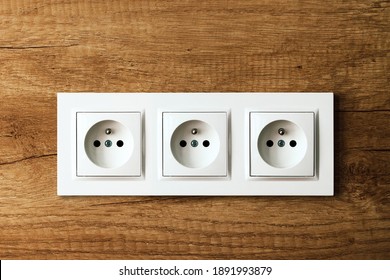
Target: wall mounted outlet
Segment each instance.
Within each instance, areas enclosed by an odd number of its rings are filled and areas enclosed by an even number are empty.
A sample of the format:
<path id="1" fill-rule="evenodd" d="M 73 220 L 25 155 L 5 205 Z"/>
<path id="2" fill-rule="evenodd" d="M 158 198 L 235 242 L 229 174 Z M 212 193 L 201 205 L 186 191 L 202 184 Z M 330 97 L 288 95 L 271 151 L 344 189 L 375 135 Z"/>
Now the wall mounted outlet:
<path id="1" fill-rule="evenodd" d="M 58 93 L 58 195 L 295 195 L 333 195 L 333 93 L 139 93 L 117 94 L 103 93 Z"/>
<path id="2" fill-rule="evenodd" d="M 133 176 L 141 176 L 141 112 L 76 112 L 77 132 L 77 172 L 77 176 L 118 176 L 122 177 Z"/>
<path id="3" fill-rule="evenodd" d="M 315 112 L 250 112 L 250 176 L 269 177 L 313 177 L 315 170 Z"/>
<path id="4" fill-rule="evenodd" d="M 227 177 L 227 150 L 228 144 L 227 121 L 227 112 L 162 112 L 163 127 L 162 132 L 163 154 L 163 176 L 168 177 Z"/>

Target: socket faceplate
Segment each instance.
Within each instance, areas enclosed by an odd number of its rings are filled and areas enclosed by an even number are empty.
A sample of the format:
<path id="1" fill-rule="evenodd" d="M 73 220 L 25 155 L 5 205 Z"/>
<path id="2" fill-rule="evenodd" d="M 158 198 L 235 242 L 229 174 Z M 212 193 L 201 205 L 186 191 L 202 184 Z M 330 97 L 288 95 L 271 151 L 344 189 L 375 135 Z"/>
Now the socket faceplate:
<path id="1" fill-rule="evenodd" d="M 77 176 L 82 177 L 141 177 L 141 153 L 142 149 L 141 134 L 141 112 L 109 112 L 103 111 L 101 112 L 76 112 L 77 134 L 77 149 L 76 153 L 77 163 Z"/>
<path id="2" fill-rule="evenodd" d="M 255 177 L 313 177 L 315 174 L 315 112 L 250 112 L 250 176 Z"/>
<path id="3" fill-rule="evenodd" d="M 162 134 L 163 156 L 163 164 L 162 168 L 164 177 L 227 177 L 227 171 L 228 138 L 227 127 L 227 112 L 163 112 L 162 116 L 163 120 Z"/>
<path id="4" fill-rule="evenodd" d="M 100 93 L 58 93 L 58 195 L 273 195 L 333 195 L 333 93 L 328 93 L 134 93 L 123 94 Z M 105 175 L 103 178 L 96 174 L 86 177 L 77 176 L 77 127 L 77 114 L 81 112 L 139 112 L 141 121 L 141 142 L 140 160 L 141 176 L 130 177 Z M 165 146 L 172 150 L 172 141 L 163 140 L 167 132 L 172 139 L 183 136 L 181 129 L 177 130 L 180 125 L 172 126 L 172 131 L 168 133 L 164 124 L 164 114 L 172 112 L 186 114 L 193 113 L 206 114 L 212 112 L 224 112 L 226 116 L 226 136 L 218 132 L 219 144 L 226 143 L 226 176 L 218 177 L 208 173 L 201 176 L 164 176 L 164 152 Z M 313 153 L 309 157 L 313 159 L 312 174 L 302 173 L 285 176 L 278 174 L 260 174 L 263 170 L 251 170 L 251 154 L 253 150 L 251 128 L 251 114 L 283 114 L 287 112 L 301 113 L 308 112 L 312 113 L 313 131 L 314 137 L 301 136 L 312 133 L 305 131 L 303 135 L 288 122 L 298 123 L 287 117 L 273 119 L 287 122 L 275 124 L 285 126 L 293 131 L 298 144 L 313 139 Z M 262 135 L 259 130 L 255 135 L 257 153 L 269 166 L 280 171 L 296 160 L 300 162 L 299 156 L 285 162 L 273 159 L 271 154 L 258 147 Z M 187 168 L 200 168 L 209 166 L 207 160 L 212 158 L 212 153 L 205 159 L 188 159 L 181 149 L 172 152 L 172 158 Z M 195 121 L 196 126 L 204 128 L 212 143 L 217 137 L 203 125 L 204 120 L 190 117 L 187 121 Z M 268 129 L 265 123 L 265 137 L 273 137 L 273 125 Z M 311 145 L 308 141 L 306 148 Z M 200 139 L 194 138 L 199 143 Z"/>

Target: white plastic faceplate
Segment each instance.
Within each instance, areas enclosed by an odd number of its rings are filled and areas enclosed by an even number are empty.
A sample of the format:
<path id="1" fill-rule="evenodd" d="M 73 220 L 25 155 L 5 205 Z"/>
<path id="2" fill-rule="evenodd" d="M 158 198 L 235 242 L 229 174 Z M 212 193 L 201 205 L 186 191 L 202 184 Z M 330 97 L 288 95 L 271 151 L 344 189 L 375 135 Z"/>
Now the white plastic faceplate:
<path id="1" fill-rule="evenodd" d="M 333 93 L 58 93 L 58 163 L 57 194 L 63 196 L 100 195 L 201 195 L 224 196 L 295 195 L 330 196 L 334 194 L 333 147 Z M 140 163 L 141 176 L 130 177 L 110 176 L 85 177 L 77 176 L 77 114 L 81 112 L 139 112 L 141 116 L 141 148 L 142 153 Z M 164 176 L 163 169 L 164 163 L 163 156 L 164 144 L 163 135 L 169 131 L 163 131 L 163 114 L 168 113 L 208 113 L 212 112 L 227 113 L 227 139 L 222 139 L 227 146 L 227 176 Z M 251 133 L 250 114 L 259 113 L 291 113 L 314 112 L 314 176 L 255 176 L 251 175 Z"/>

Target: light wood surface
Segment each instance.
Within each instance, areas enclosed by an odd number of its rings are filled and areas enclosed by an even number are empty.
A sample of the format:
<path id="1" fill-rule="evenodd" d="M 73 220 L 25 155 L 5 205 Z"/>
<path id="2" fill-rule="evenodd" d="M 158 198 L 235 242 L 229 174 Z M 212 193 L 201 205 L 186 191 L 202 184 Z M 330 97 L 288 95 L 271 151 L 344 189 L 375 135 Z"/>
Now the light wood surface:
<path id="1" fill-rule="evenodd" d="M 390 259 L 390 130 L 389 126 L 390 110 L 390 5 L 389 1 L 281 1 L 277 0 L 251 1 L 124 1 L 0 0 L 0 259 L 223 259 Z M 73 92 L 94 91 L 98 92 L 263 91 L 333 91 L 336 95 L 335 122 L 335 175 L 336 195 L 332 197 L 93 197 L 64 198 L 56 196 L 56 95 L 58 91 Z"/>

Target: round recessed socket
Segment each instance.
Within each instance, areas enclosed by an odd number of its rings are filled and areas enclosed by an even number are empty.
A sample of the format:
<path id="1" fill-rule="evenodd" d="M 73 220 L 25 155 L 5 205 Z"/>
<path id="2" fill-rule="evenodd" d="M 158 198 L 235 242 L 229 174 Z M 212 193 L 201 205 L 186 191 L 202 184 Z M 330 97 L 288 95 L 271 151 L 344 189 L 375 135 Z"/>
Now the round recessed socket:
<path id="1" fill-rule="evenodd" d="M 179 125 L 174 131 L 172 135 L 170 144 L 172 153 L 175 159 L 181 164 L 190 168 L 203 168 L 209 165 L 217 158 L 220 148 L 220 140 L 216 129 L 207 123 L 199 120 L 190 120 Z M 193 133 L 195 127 L 197 133 Z"/>
<path id="2" fill-rule="evenodd" d="M 84 142 L 85 151 L 89 159 L 98 166 L 105 168 L 116 168 L 125 164 L 131 156 L 134 148 L 134 140 L 131 131 L 124 125 L 116 121 L 110 120 L 104 120 L 93 125 L 87 132 Z M 107 133 L 109 127 L 110 133 Z"/>
<path id="3" fill-rule="evenodd" d="M 307 139 L 303 129 L 293 122 L 286 120 L 277 120 L 266 125 L 261 131 L 258 137 L 258 142 L 257 144 L 259 153 L 262 159 L 271 166 L 278 168 L 289 168 L 295 166 L 304 158 L 307 150 Z M 281 126 L 284 130 L 282 136 L 280 130 Z M 273 144 L 277 142 L 277 146 Z"/>

